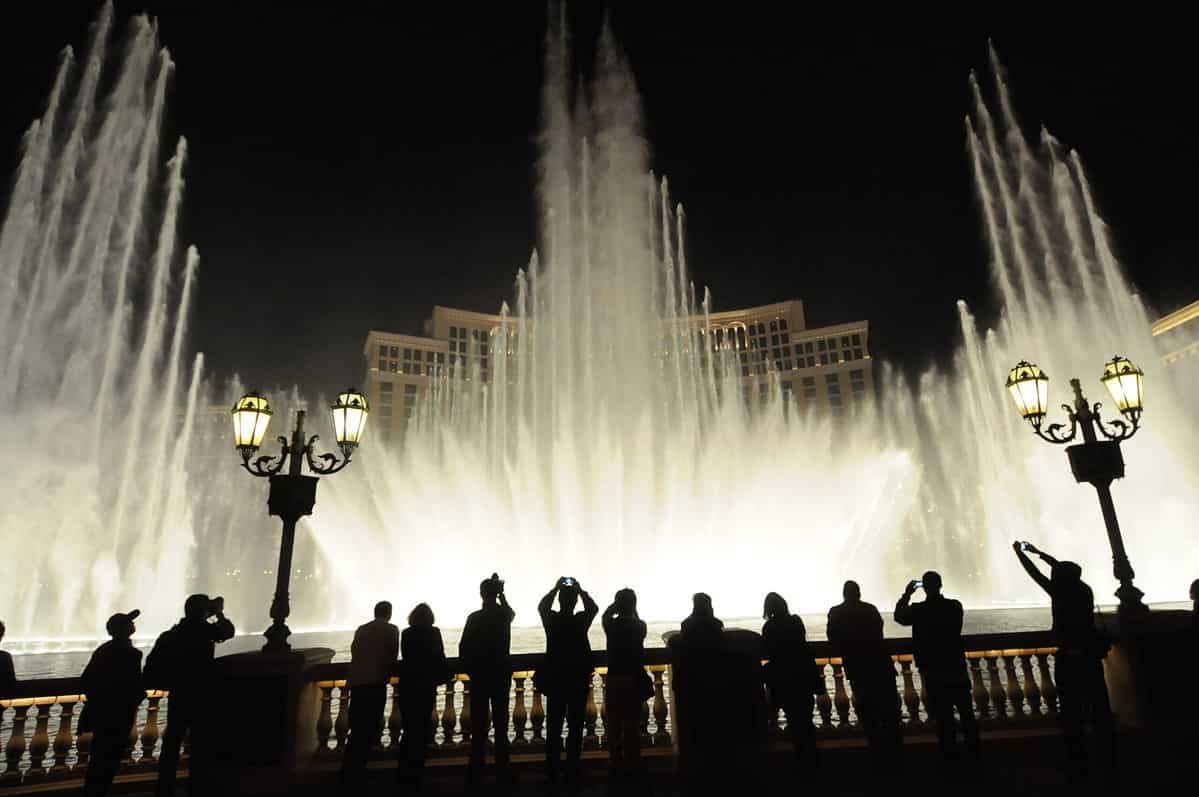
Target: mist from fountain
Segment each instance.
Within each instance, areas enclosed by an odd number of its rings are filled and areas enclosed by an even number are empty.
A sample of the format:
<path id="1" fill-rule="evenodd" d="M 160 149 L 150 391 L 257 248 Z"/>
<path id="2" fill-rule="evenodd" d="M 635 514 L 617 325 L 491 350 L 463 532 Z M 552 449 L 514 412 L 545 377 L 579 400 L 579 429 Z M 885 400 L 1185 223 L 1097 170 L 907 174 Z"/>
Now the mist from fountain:
<path id="1" fill-rule="evenodd" d="M 779 590 L 799 609 L 821 609 L 837 600 L 843 578 L 854 577 L 884 607 L 909 579 L 931 566 L 945 573 L 947 589 L 977 606 L 1043 601 L 1011 558 L 1010 540 L 1032 538 L 1060 557 L 1078 560 L 1102 597 L 1115 588 L 1099 510 L 1090 488 L 1074 484 L 1062 452 L 1035 439 L 1013 410 L 1001 384 L 1008 368 L 1022 357 L 1039 362 L 1056 379 L 1054 397 L 1066 400 L 1065 379 L 1077 374 L 1097 400 L 1102 363 L 1118 351 L 1146 369 L 1148 404 L 1142 432 L 1124 447 L 1129 476 L 1113 488 L 1139 584 L 1152 600 L 1179 596 L 1199 566 L 1191 520 L 1199 510 L 1196 425 L 1186 399 L 1198 386 L 1194 367 L 1162 368 L 1144 309 L 1111 251 L 1079 158 L 1045 133 L 1033 144 L 1022 136 L 995 56 L 993 100 L 976 79 L 967 139 L 1002 315 L 985 330 L 959 302 L 963 340 L 950 363 L 922 374 L 914 385 L 884 363 L 875 370 L 880 399 L 857 402 L 841 419 L 807 411 L 789 400 L 781 384 L 811 373 L 771 372 L 744 391 L 736 343 L 689 319 L 709 313 L 712 299 L 693 285 L 687 260 L 684 212 L 651 169 L 635 81 L 609 32 L 602 35 L 590 83 L 578 90 L 565 29 L 553 24 L 548 37 L 538 185 L 542 237 L 489 344 L 495 355 L 490 383 L 461 368 L 432 386 L 401 449 L 389 450 L 371 433 L 349 470 L 321 481 L 316 509 L 298 538 L 291 627 L 352 627 L 382 597 L 404 605 L 427 599 L 451 628 L 475 605 L 477 581 L 496 570 L 506 577 L 519 623 L 534 624 L 531 606 L 559 575 L 576 575 L 599 599 L 626 585 L 637 588 L 647 618 L 682 617 L 695 590 L 708 591 L 726 616 L 754 615 L 766 590 Z M 175 225 L 182 194 L 183 141 L 160 175 L 159 139 L 168 60 L 149 21 L 133 20 L 120 55 L 109 54 L 113 12 L 105 6 L 83 62 L 66 53 L 43 117 L 31 127 L 0 239 L 1 433 L 22 465 L 0 484 L 0 531 L 6 551 L 19 546 L 22 577 L 0 580 L 0 602 L 13 637 L 92 635 L 115 608 L 142 607 L 144 629 L 165 626 L 190 590 L 223 594 L 249 630 L 269 600 L 279 527 L 264 511 L 265 486 L 236 469 L 224 411 L 244 386 L 235 379 L 218 389 L 202 380 L 202 357 L 187 355 L 186 326 L 198 256 L 176 251 Z M 276 399 L 275 434 L 284 433 L 290 409 L 321 406 L 292 392 Z"/>

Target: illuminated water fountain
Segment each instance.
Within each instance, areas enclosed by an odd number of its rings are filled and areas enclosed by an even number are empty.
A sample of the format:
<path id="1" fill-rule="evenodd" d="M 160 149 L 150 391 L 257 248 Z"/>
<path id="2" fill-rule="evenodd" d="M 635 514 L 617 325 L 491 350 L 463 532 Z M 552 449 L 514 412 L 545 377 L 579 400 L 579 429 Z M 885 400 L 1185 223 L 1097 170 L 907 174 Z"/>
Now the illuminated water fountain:
<path id="1" fill-rule="evenodd" d="M 1179 596 L 1199 566 L 1192 529 L 1199 505 L 1193 370 L 1160 368 L 1146 313 L 1112 254 L 1080 162 L 1046 134 L 1031 144 L 1020 135 L 1002 81 L 989 105 L 977 82 L 968 140 L 1002 314 L 994 328 L 983 331 L 960 303 L 963 341 L 952 361 L 911 383 L 884 365 L 876 375 L 880 396 L 838 420 L 795 411 L 770 373 L 765 401 L 743 402 L 737 350 L 713 346 L 685 319 L 710 309 L 710 298 L 692 284 L 686 256 L 685 215 L 651 171 L 633 76 L 609 36 L 601 40 L 593 81 L 576 95 L 569 52 L 557 30 L 548 38 L 540 174 L 541 238 L 491 344 L 497 356 L 488 385 L 459 371 L 425 400 L 403 451 L 387 451 L 368 433 L 356 468 L 322 486 L 315 514 L 300 527 L 291 626 L 352 626 L 382 597 L 404 605 L 428 599 L 446 627 L 459 624 L 482 577 L 500 570 L 524 624 L 536 623 L 532 606 L 558 575 L 575 575 L 598 596 L 633 585 L 649 618 L 681 617 L 695 590 L 709 591 L 724 615 L 755 615 L 766 590 L 779 590 L 801 609 L 835 603 L 843 578 L 857 577 L 869 597 L 886 605 L 919 570 L 938 567 L 951 591 L 978 605 L 1040 600 L 1011 557 L 1010 540 L 1027 537 L 1082 564 L 1101 597 L 1114 589 L 1101 519 L 1088 490 L 1074 484 L 1059 452 L 1038 445 L 1011 410 L 1002 382 L 1010 366 L 1027 357 L 1055 375 L 1088 374 L 1118 351 L 1145 367 L 1147 406 L 1142 432 L 1124 448 L 1129 476 L 1113 487 L 1129 549 L 1148 600 Z M 12 636 L 89 634 L 116 605 L 148 609 L 143 628 L 155 628 L 175 617 L 184 594 L 196 588 L 221 593 L 254 630 L 271 589 L 279 533 L 261 509 L 262 496 L 237 475 L 226 416 L 210 419 L 203 408 L 230 404 L 243 387 L 206 385 L 184 335 L 198 256 L 175 251 L 175 221 L 182 193 L 183 142 L 162 170 L 158 135 L 169 59 L 146 21 L 134 21 L 121 56 L 108 56 L 112 12 L 105 8 L 87 58 L 66 55 L 44 117 L 31 128 L 0 240 L 0 392 L 0 435 L 21 465 L 0 483 L 0 531 L 5 549 L 23 552 L 0 586 L 0 605 Z M 274 398 L 278 415 L 307 403 L 294 395 Z M 101 69 L 115 77 L 108 100 L 97 97 Z"/>

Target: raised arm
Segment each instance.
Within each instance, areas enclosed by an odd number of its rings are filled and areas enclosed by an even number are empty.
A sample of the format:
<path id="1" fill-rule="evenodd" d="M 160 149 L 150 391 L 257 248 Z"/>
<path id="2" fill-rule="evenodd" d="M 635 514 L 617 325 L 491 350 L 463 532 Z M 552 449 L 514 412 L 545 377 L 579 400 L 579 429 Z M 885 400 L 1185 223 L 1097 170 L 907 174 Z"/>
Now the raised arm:
<path id="1" fill-rule="evenodd" d="M 1020 542 L 1014 542 L 1012 546 L 1021 564 L 1030 577 L 1046 592 L 1050 592 L 1050 580 L 1036 566 L 1031 560 L 1023 549 Z M 1045 554 L 1041 553 L 1034 548 L 1029 548 L 1038 554 L 1052 566 L 1057 561 Z"/>
<path id="2" fill-rule="evenodd" d="M 552 612 L 552 604 L 555 597 L 562 584 L 562 579 L 559 578 L 549 592 L 545 594 L 538 604 L 538 612 L 542 622 L 543 626 L 548 625 L 550 615 Z"/>
<path id="3" fill-rule="evenodd" d="M 894 611 L 894 619 L 899 625 L 908 626 L 912 625 L 912 614 L 910 604 L 910 600 L 916 588 L 916 581 L 910 581 L 901 597 L 896 604 Z"/>
<path id="4" fill-rule="evenodd" d="M 590 627 L 598 613 L 599 609 L 597 604 L 587 592 L 580 587 L 579 590 L 579 595 L 583 605 L 583 614 L 587 626 Z"/>
<path id="5" fill-rule="evenodd" d="M 506 599 L 506 596 L 504 592 L 500 592 L 498 596 L 498 602 L 505 611 L 509 625 L 514 620 L 515 616 L 515 611 L 511 608 Z"/>

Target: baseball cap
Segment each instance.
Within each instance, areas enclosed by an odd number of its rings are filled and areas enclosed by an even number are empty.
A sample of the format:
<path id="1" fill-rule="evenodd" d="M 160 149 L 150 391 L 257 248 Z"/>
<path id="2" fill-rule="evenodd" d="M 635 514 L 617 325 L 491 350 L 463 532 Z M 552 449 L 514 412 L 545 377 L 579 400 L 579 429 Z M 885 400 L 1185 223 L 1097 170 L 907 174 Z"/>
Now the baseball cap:
<path id="1" fill-rule="evenodd" d="M 140 610 L 135 609 L 127 613 L 115 613 L 107 620 L 106 629 L 110 636 L 117 636 L 123 633 L 133 622 L 140 614 Z"/>

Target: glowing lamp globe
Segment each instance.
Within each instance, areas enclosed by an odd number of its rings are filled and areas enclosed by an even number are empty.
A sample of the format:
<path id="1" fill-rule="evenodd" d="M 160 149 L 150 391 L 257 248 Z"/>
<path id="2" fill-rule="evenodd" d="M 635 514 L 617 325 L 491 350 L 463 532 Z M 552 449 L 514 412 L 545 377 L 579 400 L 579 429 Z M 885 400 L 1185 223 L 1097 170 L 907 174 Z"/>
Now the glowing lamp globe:
<path id="1" fill-rule="evenodd" d="M 232 415 L 236 447 L 247 455 L 259 448 L 265 436 L 273 412 L 267 399 L 264 395 L 252 391 L 239 399 L 231 410 Z"/>
<path id="2" fill-rule="evenodd" d="M 1120 412 L 1134 424 L 1138 421 L 1143 409 L 1143 372 L 1130 360 L 1117 355 L 1106 363 L 1101 380 L 1108 391 Z"/>
<path id="3" fill-rule="evenodd" d="M 1039 426 L 1048 409 L 1048 389 L 1049 379 L 1037 365 L 1021 360 L 1009 373 L 1006 384 L 1021 416 L 1035 427 Z"/>
<path id="4" fill-rule="evenodd" d="M 339 394 L 331 408 L 332 412 L 336 439 L 343 452 L 347 454 L 359 445 L 369 413 L 369 408 L 366 396 L 353 388 Z"/>

